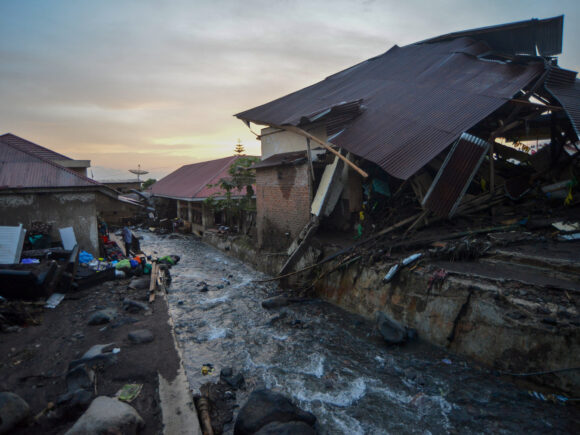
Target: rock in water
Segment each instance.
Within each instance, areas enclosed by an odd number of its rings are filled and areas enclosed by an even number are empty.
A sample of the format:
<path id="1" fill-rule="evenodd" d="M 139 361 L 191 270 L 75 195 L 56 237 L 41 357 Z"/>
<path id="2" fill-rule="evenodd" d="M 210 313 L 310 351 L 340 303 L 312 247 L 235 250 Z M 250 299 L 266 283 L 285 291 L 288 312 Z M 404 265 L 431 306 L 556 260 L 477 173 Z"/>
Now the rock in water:
<path id="1" fill-rule="evenodd" d="M 0 434 L 5 434 L 10 433 L 12 429 L 28 417 L 30 413 L 30 409 L 27 403 L 18 395 L 10 392 L 0 392 Z"/>
<path id="2" fill-rule="evenodd" d="M 412 338 L 416 335 L 415 331 L 407 328 L 389 317 L 384 312 L 378 312 L 377 319 L 377 327 L 387 344 L 401 344 Z"/>
<path id="3" fill-rule="evenodd" d="M 292 421 L 284 423 L 276 422 L 270 423 L 262 427 L 255 435 L 316 435 L 317 432 L 310 426 L 303 422 Z"/>
<path id="4" fill-rule="evenodd" d="M 66 435 L 80 435 L 110 433 L 135 434 L 144 426 L 144 421 L 134 408 L 127 404 L 118 400 L 104 396 L 100 396 L 93 400 L 86 412 L 80 417 L 70 430 L 66 432 Z"/>
<path id="5" fill-rule="evenodd" d="M 270 423 L 277 422 L 285 423 L 290 422 L 303 422 L 311 426 L 315 424 L 316 418 L 312 413 L 304 411 L 292 404 L 286 396 L 266 389 L 262 389 L 252 392 L 247 401 L 240 411 L 236 420 L 234 431 L 234 435 L 248 435 L 253 434 L 265 426 Z"/>

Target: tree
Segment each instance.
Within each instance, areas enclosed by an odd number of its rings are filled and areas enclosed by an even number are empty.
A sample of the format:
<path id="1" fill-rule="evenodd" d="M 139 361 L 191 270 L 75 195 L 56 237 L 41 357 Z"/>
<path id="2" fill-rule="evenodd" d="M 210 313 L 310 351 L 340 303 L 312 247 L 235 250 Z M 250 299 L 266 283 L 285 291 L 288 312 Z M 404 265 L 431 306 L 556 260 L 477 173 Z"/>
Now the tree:
<path id="1" fill-rule="evenodd" d="M 241 141 L 242 140 L 238 139 L 238 143 L 235 146 L 234 151 L 236 155 L 240 156 L 244 155 L 245 151 L 245 149 L 243 145 L 242 146 Z"/>
<path id="2" fill-rule="evenodd" d="M 249 211 L 254 210 L 252 199 L 254 195 L 253 185 L 255 184 L 255 170 L 250 167 L 254 164 L 259 161 L 259 157 L 253 157 L 243 156 L 236 159 L 232 164 L 228 170 L 229 177 L 220 179 L 218 183 L 207 185 L 211 187 L 219 186 L 222 191 L 211 196 L 206 199 L 205 203 L 213 209 L 226 211 L 229 220 L 234 216 L 240 216 L 242 211 Z M 241 193 L 245 189 L 246 193 L 242 199 L 232 199 L 233 193 L 237 192 Z M 224 199 L 215 199 L 219 196 L 224 196 Z"/>
<path id="3" fill-rule="evenodd" d="M 145 190 L 155 183 L 158 180 L 150 178 L 148 179 L 142 183 L 141 190 Z"/>

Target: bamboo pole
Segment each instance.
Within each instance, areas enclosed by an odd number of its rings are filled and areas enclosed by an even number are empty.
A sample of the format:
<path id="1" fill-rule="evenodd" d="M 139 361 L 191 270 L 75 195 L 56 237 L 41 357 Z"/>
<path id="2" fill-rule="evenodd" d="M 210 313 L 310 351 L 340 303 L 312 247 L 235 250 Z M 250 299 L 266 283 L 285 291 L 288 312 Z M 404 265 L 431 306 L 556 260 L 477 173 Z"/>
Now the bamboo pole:
<path id="1" fill-rule="evenodd" d="M 304 130 L 294 126 L 276 126 L 276 128 L 281 128 L 287 131 L 293 132 L 301 135 L 319 144 L 332 153 L 341 159 L 358 173 L 365 178 L 368 178 L 368 173 L 367 173 L 345 157 L 337 151 L 332 148 L 331 143 L 321 140 L 309 133 Z"/>

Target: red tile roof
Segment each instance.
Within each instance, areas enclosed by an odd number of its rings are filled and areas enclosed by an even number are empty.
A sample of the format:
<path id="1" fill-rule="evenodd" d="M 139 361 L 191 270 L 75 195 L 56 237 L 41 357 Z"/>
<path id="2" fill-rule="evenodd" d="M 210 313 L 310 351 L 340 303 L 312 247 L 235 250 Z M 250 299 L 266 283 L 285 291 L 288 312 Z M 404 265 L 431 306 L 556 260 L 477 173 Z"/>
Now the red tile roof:
<path id="1" fill-rule="evenodd" d="M 45 148 L 11 134 L 0 135 L 0 190 L 26 188 L 84 187 L 104 187 L 100 183 L 83 176 L 50 160 L 56 158 L 60 160 L 68 158 Z"/>
<path id="2" fill-rule="evenodd" d="M 240 156 L 231 156 L 225 158 L 192 164 L 183 166 L 160 180 L 151 186 L 150 191 L 155 196 L 159 196 L 180 199 L 194 199 L 201 200 L 214 195 L 225 196 L 225 193 L 218 187 L 208 187 L 208 184 L 217 184 L 221 178 L 229 178 L 228 169 Z M 231 192 L 236 196 L 241 196 L 245 195 L 245 188 L 241 191 Z"/>

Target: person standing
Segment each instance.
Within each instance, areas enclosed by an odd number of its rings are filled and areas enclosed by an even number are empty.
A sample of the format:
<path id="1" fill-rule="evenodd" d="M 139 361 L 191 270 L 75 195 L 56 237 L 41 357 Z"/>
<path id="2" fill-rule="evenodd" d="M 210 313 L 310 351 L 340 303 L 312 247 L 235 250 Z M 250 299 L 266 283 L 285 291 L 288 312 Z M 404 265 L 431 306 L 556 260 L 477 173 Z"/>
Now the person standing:
<path id="1" fill-rule="evenodd" d="M 126 256 L 126 257 L 130 257 L 130 253 L 132 242 L 132 233 L 128 226 L 125 226 L 122 231 L 123 238 L 125 246 Z"/>

